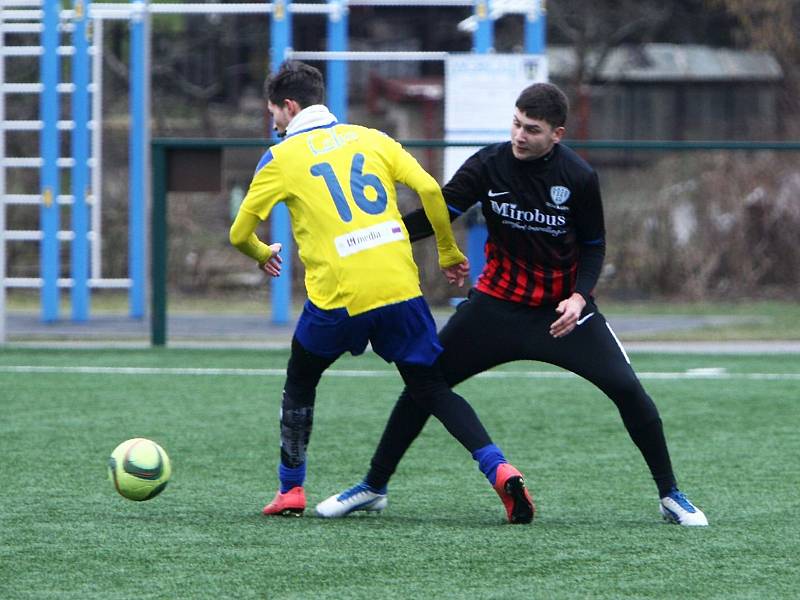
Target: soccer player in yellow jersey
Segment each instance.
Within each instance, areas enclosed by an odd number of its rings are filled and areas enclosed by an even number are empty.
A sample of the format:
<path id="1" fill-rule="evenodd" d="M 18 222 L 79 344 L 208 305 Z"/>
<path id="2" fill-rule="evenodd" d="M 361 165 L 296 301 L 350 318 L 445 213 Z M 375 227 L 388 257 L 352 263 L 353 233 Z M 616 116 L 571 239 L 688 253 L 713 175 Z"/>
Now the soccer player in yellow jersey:
<path id="1" fill-rule="evenodd" d="M 395 141 L 379 131 L 339 122 L 322 103 L 324 90 L 321 73 L 309 65 L 289 60 L 267 83 L 267 101 L 276 129 L 285 139 L 264 153 L 230 232 L 231 243 L 273 277 L 281 274 L 280 244 L 265 245 L 254 232 L 278 202 L 286 202 L 300 257 L 306 268 L 305 282 L 308 298 L 295 329 L 282 400 L 280 423 L 281 451 L 278 471 L 280 487 L 273 500 L 262 510 L 265 515 L 300 515 L 305 509 L 306 448 L 311 434 L 316 387 L 323 372 L 343 353 L 362 354 L 368 343 L 386 362 L 394 362 L 414 401 L 434 415 L 471 454 L 504 503 L 509 522 L 529 523 L 535 510 L 521 473 L 508 463 L 468 403 L 448 387 L 436 362 L 441 351 L 433 318 L 423 297 L 406 229 L 397 207 L 394 183 L 400 181 L 418 193 L 435 232 L 440 266 L 449 282 L 462 285 L 469 266 L 456 244 L 439 184 Z M 356 510 L 381 511 L 387 504 L 386 489 L 373 489 L 364 482 L 316 506 L 318 515 L 337 518 Z"/>

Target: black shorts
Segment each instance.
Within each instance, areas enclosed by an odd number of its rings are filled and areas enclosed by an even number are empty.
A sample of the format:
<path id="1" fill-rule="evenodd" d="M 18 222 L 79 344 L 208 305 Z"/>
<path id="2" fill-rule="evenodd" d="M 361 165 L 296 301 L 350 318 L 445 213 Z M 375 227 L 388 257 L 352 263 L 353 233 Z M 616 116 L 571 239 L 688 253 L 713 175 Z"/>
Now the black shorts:
<path id="1" fill-rule="evenodd" d="M 453 386 L 474 375 L 501 364 L 521 360 L 531 360 L 549 363 L 566 369 L 592 382 L 618 403 L 625 398 L 635 401 L 649 402 L 620 343 L 593 301 L 587 303 L 575 329 L 563 338 L 553 338 L 549 332 L 550 326 L 559 316 L 554 306 L 534 307 L 495 298 L 473 289 L 440 332 L 440 340 L 444 348 L 440 361 L 446 381 Z"/>

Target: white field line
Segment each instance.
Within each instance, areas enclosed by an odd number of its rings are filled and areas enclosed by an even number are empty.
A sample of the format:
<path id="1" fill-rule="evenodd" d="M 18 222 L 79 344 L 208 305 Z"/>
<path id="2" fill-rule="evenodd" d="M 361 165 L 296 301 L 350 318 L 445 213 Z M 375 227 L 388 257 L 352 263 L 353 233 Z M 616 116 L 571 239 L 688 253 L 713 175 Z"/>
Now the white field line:
<path id="1" fill-rule="evenodd" d="M 285 377 L 285 369 L 206 368 L 119 367 L 101 366 L 59 366 L 22 365 L 18 366 L 0 366 L 0 374 L 8 373 L 33 374 L 64 374 L 184 376 L 236 376 Z M 732 373 L 716 369 L 692 369 L 682 372 L 638 372 L 639 379 L 674 380 L 753 380 L 800 381 L 800 373 Z M 491 379 L 561 379 L 578 377 L 572 373 L 561 371 L 489 371 L 475 377 Z M 385 369 L 377 370 L 359 370 L 331 369 L 325 372 L 325 377 L 351 377 L 355 378 L 398 377 L 398 373 L 394 370 Z"/>

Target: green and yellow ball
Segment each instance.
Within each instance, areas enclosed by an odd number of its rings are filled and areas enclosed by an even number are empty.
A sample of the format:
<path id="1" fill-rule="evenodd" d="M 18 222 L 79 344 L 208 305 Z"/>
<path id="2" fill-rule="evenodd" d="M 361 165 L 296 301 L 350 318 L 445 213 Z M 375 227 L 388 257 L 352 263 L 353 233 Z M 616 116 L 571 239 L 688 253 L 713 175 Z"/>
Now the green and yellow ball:
<path id="1" fill-rule="evenodd" d="M 143 438 L 132 438 L 118 445 L 114 450 L 108 460 L 108 469 L 109 477 L 119 494 L 130 500 L 141 501 L 152 499 L 164 490 L 170 478 L 172 470 L 170 460 L 163 448 L 153 441 Z"/>

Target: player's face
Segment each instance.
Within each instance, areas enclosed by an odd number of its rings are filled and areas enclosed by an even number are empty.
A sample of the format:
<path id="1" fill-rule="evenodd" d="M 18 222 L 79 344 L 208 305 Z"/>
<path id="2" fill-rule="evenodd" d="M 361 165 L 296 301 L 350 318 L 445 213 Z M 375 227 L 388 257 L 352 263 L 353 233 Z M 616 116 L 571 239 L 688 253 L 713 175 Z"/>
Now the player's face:
<path id="1" fill-rule="evenodd" d="M 270 101 L 268 101 L 268 109 L 272 116 L 274 126 L 277 131 L 281 134 L 285 133 L 287 127 L 293 116 L 291 107 L 288 100 L 281 105 L 274 104 Z"/>
<path id="2" fill-rule="evenodd" d="M 565 131 L 564 127 L 553 127 L 545 121 L 530 118 L 518 109 L 515 109 L 515 113 L 513 118 L 511 132 L 512 151 L 515 157 L 520 160 L 532 160 L 540 157 L 550 152 L 554 145 L 560 141 Z"/>

